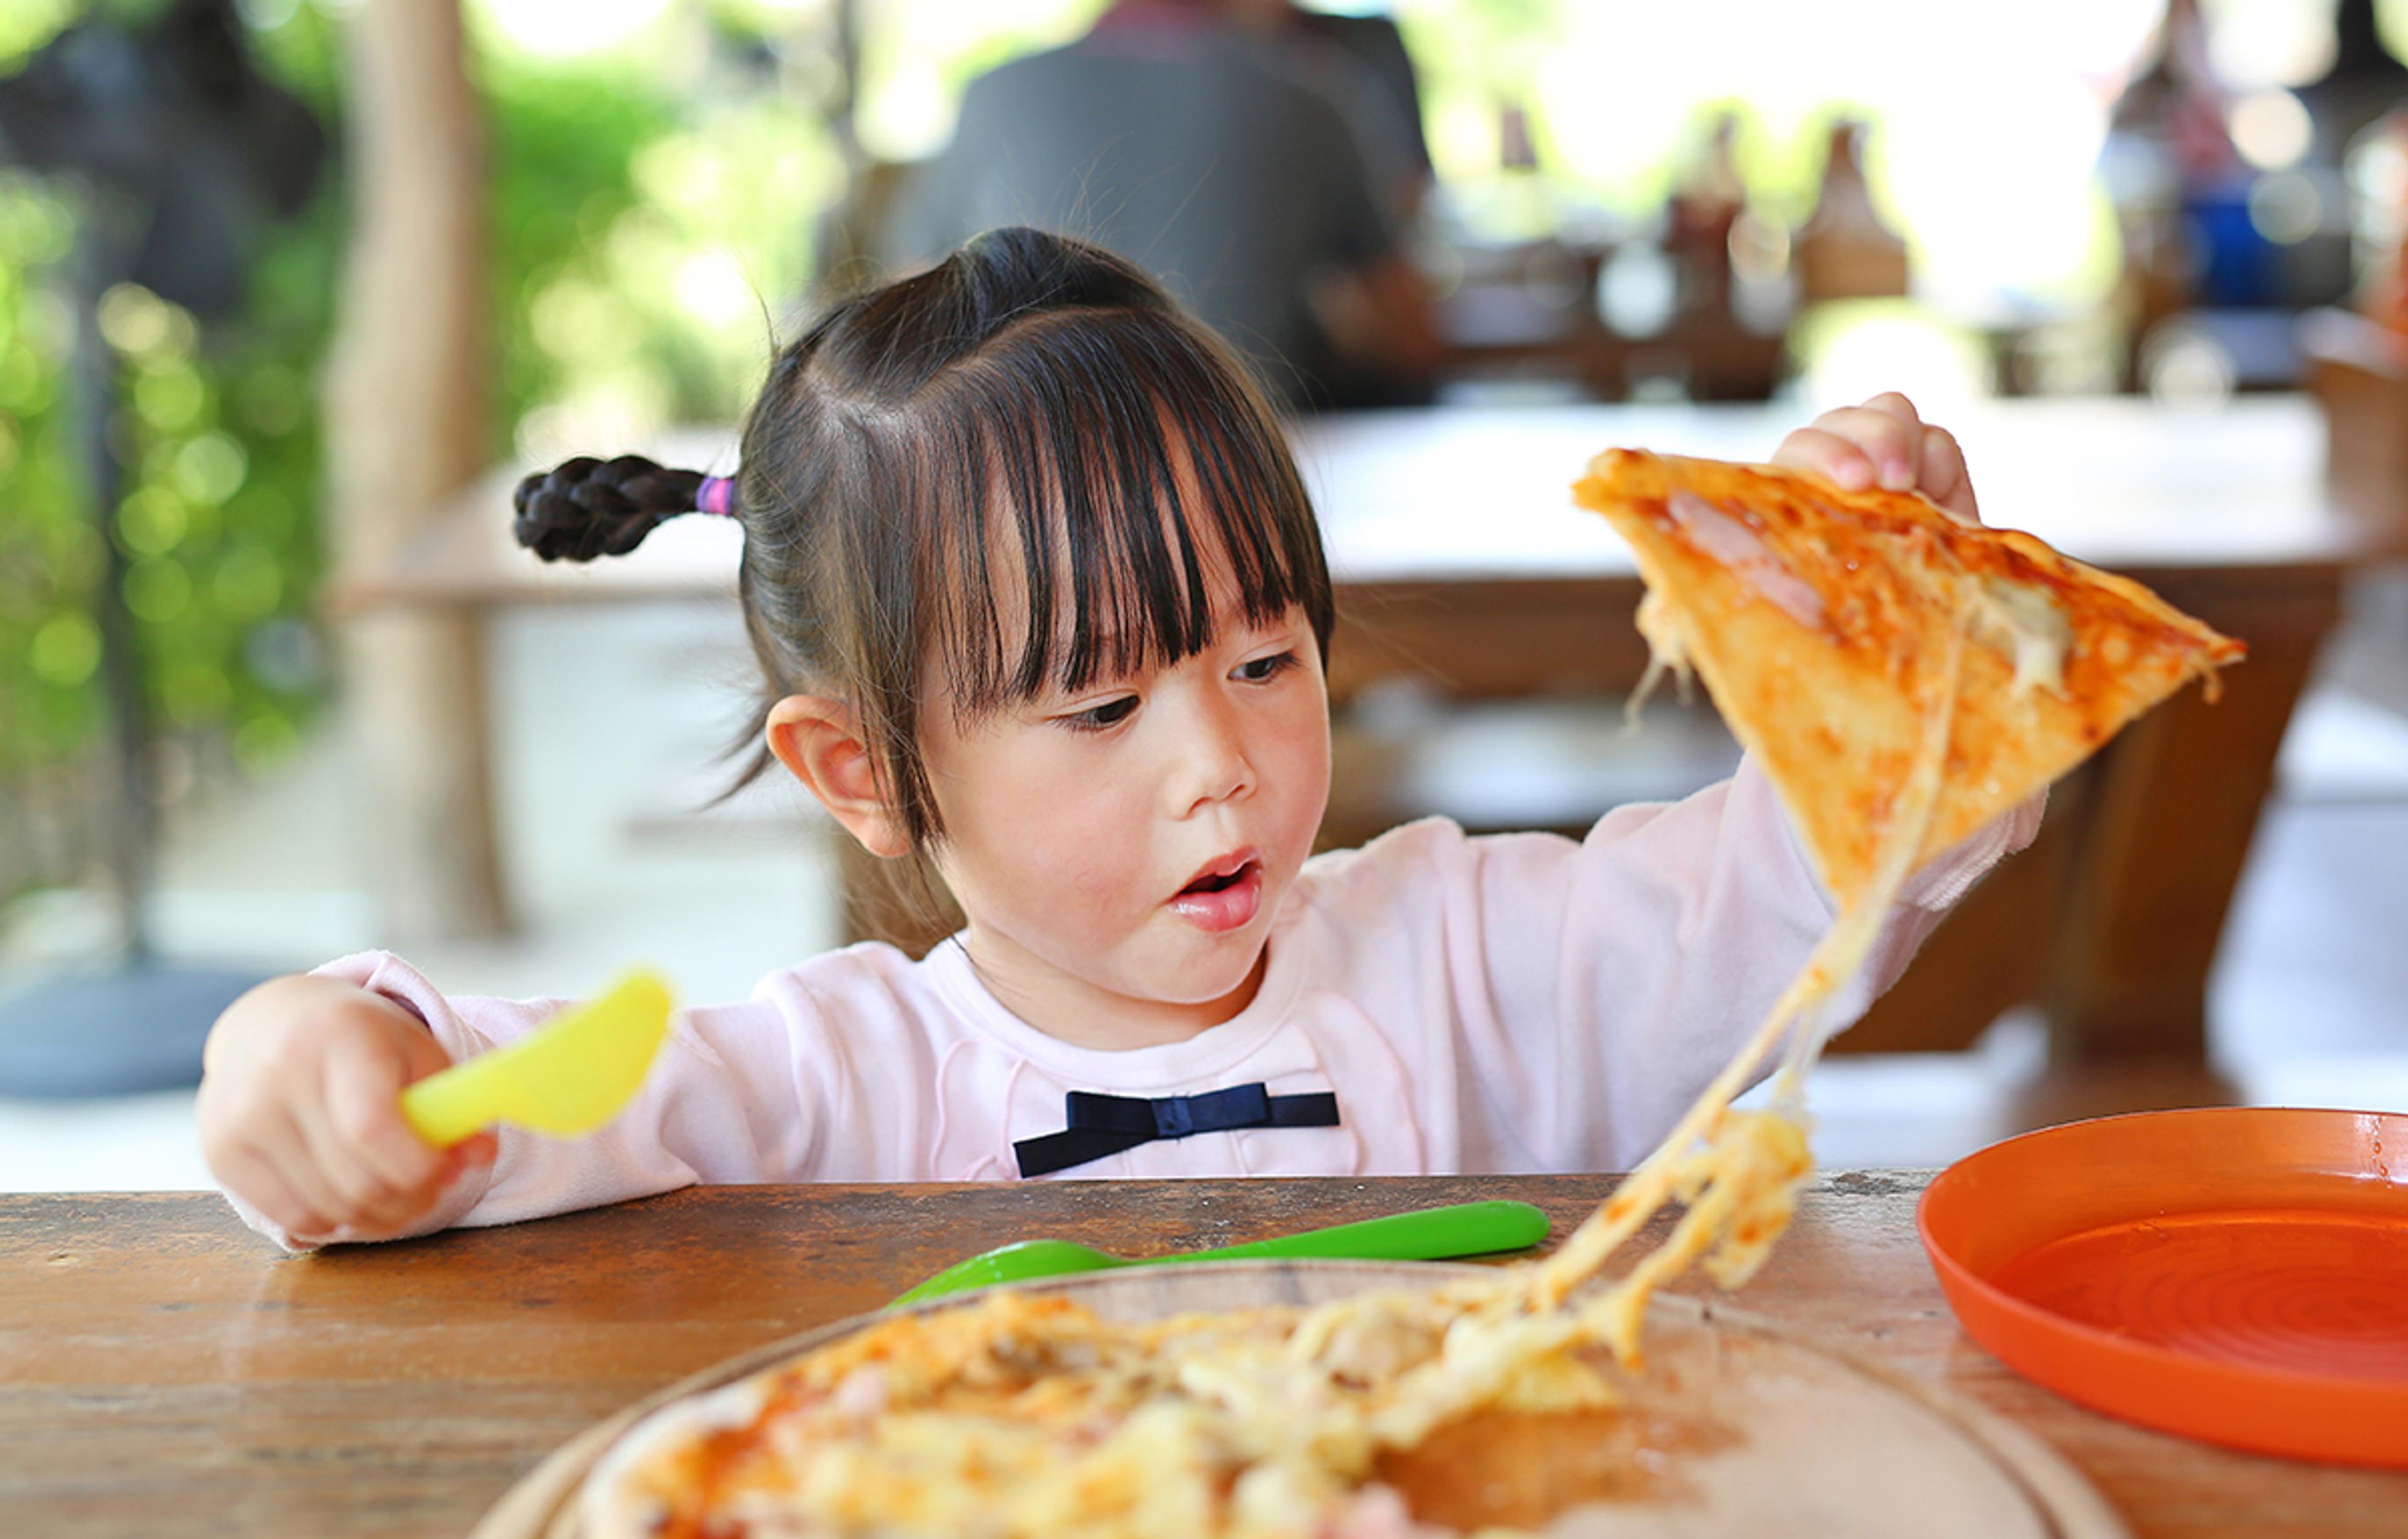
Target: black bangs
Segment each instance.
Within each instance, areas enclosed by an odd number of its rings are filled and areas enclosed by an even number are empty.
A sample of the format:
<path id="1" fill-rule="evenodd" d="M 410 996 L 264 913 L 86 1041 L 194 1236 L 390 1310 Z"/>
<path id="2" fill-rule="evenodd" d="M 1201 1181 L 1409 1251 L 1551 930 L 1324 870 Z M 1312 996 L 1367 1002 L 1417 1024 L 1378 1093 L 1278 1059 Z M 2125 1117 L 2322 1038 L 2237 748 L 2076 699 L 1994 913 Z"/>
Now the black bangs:
<path id="1" fill-rule="evenodd" d="M 1268 625 L 1301 606 L 1326 653 L 1333 615 L 1330 585 L 1313 515 L 1276 420 L 1189 325 L 1173 317 L 1118 313 L 1110 326 L 1095 325 L 1095 312 L 1053 312 L 1019 321 L 936 391 L 914 424 L 907 479 L 918 484 L 900 501 L 924 563 L 912 587 L 934 599 L 921 640 L 966 720 L 1059 689 L 1072 693 L 1126 672 L 1173 663 L 1202 651 L 1214 638 L 1208 574 L 1220 568 L 1247 623 Z"/>

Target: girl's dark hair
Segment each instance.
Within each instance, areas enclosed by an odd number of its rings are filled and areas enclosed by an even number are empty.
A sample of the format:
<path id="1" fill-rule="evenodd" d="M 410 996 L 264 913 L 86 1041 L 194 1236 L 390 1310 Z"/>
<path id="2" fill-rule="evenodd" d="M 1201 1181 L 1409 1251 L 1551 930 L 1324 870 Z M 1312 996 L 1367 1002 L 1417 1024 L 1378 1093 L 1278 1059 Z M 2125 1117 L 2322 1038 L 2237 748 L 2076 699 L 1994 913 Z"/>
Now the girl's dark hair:
<path id="1" fill-rule="evenodd" d="M 1213 637 L 1207 567 L 1223 564 L 1249 623 L 1268 623 L 1301 605 L 1326 654 L 1334 610 L 1317 525 L 1276 416 L 1237 356 L 1137 266 L 1094 244 L 1012 227 L 980 235 L 935 268 L 842 301 L 777 355 L 744 427 L 735 509 L 746 530 L 738 592 L 767 693 L 749 727 L 756 744 L 774 701 L 796 691 L 835 695 L 850 703 L 914 849 L 943 835 L 918 741 L 927 669 L 951 683 L 953 708 L 966 722 L 1038 695 L 1197 654 Z M 518 487 L 517 538 L 549 560 L 625 553 L 659 522 L 692 509 L 701 477 L 632 457 L 572 460 Z M 767 767 L 759 749 L 744 780 Z"/>

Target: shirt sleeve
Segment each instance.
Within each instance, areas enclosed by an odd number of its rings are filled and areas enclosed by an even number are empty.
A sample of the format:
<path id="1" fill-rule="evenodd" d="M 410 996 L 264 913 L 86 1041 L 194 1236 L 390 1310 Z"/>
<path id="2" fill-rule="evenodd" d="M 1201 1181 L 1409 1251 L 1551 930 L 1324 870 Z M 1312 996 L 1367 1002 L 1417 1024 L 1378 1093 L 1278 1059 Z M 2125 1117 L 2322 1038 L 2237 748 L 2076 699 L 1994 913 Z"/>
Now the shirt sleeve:
<path id="1" fill-rule="evenodd" d="M 1454 870 L 1441 923 L 1457 988 L 1458 1046 L 1502 1147 L 1546 1169 L 1625 1170 L 1644 1156 L 1761 1022 L 1828 929 L 1836 911 L 1761 770 L 1745 759 L 1736 776 L 1677 803 L 1616 808 L 1580 842 L 1542 834 L 1463 838 L 1443 862 Z M 1935 860 L 1910 883 L 1885 923 L 1861 972 L 1821 1008 L 1828 1027 L 1850 1024 L 1897 978 L 1941 916 L 1999 859 L 2034 837 L 2043 803 L 2037 797 Z"/>
<path id="2" fill-rule="evenodd" d="M 818 1129 L 817 1108 L 803 1105 L 795 1036 L 774 1005 L 759 1002 L 680 1012 L 639 1091 L 612 1122 L 591 1135 L 565 1141 L 504 1125 L 493 1166 L 463 1176 L 434 1209 L 396 1239 L 448 1228 L 498 1225 L 649 1196 L 691 1185 L 797 1179 Z M 454 1062 L 512 1043 L 545 1024 L 571 1001 L 445 996 L 410 965 L 386 952 L 369 952 L 343 957 L 313 971 L 390 999 L 423 1022 Z M 304 1242 L 230 1192 L 229 1200 L 247 1223 L 291 1250 L 360 1238 L 345 1230 Z"/>

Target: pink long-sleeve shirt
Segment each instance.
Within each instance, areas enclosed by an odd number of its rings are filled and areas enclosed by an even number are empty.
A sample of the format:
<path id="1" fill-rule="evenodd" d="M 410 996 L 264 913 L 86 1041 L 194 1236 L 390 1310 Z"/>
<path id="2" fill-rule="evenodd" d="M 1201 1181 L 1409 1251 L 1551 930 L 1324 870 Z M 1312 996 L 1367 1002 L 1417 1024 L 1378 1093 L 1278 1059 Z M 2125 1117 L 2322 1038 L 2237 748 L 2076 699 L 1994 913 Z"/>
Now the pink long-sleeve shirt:
<path id="1" fill-rule="evenodd" d="M 1766 1014 L 1830 923 L 1834 910 L 1760 772 L 1746 763 L 1736 776 L 1678 803 L 1617 808 L 1579 842 L 1544 833 L 1473 837 L 1438 818 L 1308 861 L 1273 919 L 1259 993 L 1238 1016 L 1179 1043 L 1111 1051 L 1068 1045 L 1018 1019 L 986 990 L 960 944 L 945 942 L 918 963 L 884 943 L 860 943 L 769 974 L 745 1002 L 681 1011 L 643 1087 L 616 1121 L 590 1138 L 563 1142 L 506 1128 L 494 1166 L 462 1180 L 411 1232 L 511 1222 L 709 1183 L 1013 1180 L 1015 1142 L 1063 1130 L 1068 1090 L 1162 1099 L 1259 1082 L 1271 1096 L 1334 1092 L 1339 1126 L 1257 1128 L 1157 1140 L 1059 1173 L 1073 1178 L 1598 1171 L 1626 1169 L 1644 1156 Z M 1865 971 L 1828 1009 L 1831 1022 L 1852 1020 L 1901 970 L 1940 916 L 1999 858 L 2030 841 L 2042 813 L 2037 798 L 1919 872 L 1888 919 Z M 422 1018 L 456 1060 L 536 1029 L 568 1001 L 450 997 L 394 955 L 370 951 L 317 970 L 386 996 Z M 246 1221 L 288 1246 L 296 1240 L 236 1198 Z"/>

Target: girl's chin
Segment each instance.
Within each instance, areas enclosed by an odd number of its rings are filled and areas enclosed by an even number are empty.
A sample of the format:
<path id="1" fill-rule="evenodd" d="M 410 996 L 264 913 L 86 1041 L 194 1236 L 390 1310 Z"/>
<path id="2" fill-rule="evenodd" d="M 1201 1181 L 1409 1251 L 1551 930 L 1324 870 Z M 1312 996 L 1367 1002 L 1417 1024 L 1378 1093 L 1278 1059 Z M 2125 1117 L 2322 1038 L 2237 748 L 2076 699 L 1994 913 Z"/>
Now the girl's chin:
<path id="1" fill-rule="evenodd" d="M 1249 932 L 1210 938 L 1219 942 L 1212 950 L 1227 954 L 1196 958 L 1190 966 L 1176 970 L 1178 976 L 1163 976 L 1149 993 L 1161 1003 L 1189 1008 L 1226 1003 L 1232 1014 L 1250 1001 L 1259 980 L 1267 951 L 1267 936 Z"/>

